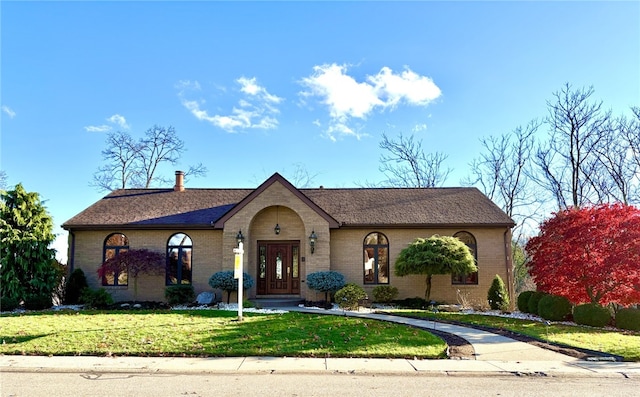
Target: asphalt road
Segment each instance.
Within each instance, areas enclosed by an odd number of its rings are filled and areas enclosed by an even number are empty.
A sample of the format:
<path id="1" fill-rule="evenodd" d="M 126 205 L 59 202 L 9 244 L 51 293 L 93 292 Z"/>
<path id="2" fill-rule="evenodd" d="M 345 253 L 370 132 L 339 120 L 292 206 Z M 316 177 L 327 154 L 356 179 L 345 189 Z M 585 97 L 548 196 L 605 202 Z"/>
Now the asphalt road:
<path id="1" fill-rule="evenodd" d="M 320 374 L 177 374 L 81 373 L 48 373 L 16 372 L 0 374 L 0 389 L 3 397 L 14 396 L 44 397 L 91 396 L 131 396 L 148 397 L 181 396 L 278 396 L 440 396 L 589 396 L 626 397 L 636 395 L 640 389 L 640 378 L 604 377 L 581 378 L 568 377 L 510 376 L 490 376 L 438 375 L 375 375 L 338 373 Z"/>

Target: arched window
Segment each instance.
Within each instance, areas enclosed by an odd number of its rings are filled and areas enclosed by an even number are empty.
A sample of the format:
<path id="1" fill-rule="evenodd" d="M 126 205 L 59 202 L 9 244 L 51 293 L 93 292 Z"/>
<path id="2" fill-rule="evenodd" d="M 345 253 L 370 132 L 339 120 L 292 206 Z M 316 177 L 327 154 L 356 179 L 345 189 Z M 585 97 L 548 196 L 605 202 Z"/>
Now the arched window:
<path id="1" fill-rule="evenodd" d="M 364 258 L 363 262 L 364 278 L 364 284 L 389 284 L 389 260 L 388 256 L 389 250 L 389 245 L 387 237 L 383 234 L 378 232 L 374 232 L 367 235 L 364 240 L 363 246 Z"/>
<path id="2" fill-rule="evenodd" d="M 169 238 L 167 245 L 167 260 L 166 285 L 191 284 L 192 282 L 192 241 L 190 237 L 183 233 L 176 233 Z"/>
<path id="3" fill-rule="evenodd" d="M 127 251 L 129 248 L 129 241 L 126 235 L 119 233 L 113 233 L 106 237 L 103 246 L 103 263 L 109 259 L 118 255 L 119 253 Z M 126 271 L 123 271 L 116 274 L 115 273 L 105 274 L 102 280 L 102 286 L 124 286 L 128 285 L 128 275 Z"/>
<path id="4" fill-rule="evenodd" d="M 469 232 L 462 231 L 454 234 L 454 236 L 460 240 L 468 246 L 474 258 L 477 266 L 478 263 L 477 254 L 477 245 L 475 237 Z M 460 274 L 452 274 L 452 284 L 473 285 L 478 285 L 478 271 L 466 275 Z"/>

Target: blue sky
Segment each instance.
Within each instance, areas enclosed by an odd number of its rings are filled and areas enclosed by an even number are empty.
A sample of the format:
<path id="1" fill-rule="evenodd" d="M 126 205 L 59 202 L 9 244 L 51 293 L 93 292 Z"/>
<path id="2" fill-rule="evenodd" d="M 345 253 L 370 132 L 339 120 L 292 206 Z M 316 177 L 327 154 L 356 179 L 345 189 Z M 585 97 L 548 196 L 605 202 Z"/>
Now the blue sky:
<path id="1" fill-rule="evenodd" d="M 152 125 L 174 126 L 187 148 L 181 164 L 160 169 L 170 179 L 176 169 L 186 169 L 190 164 L 203 163 L 209 170 L 207 177 L 189 180 L 186 187 L 254 187 L 276 171 L 288 177 L 299 164 L 314 176 L 315 186 L 350 187 L 385 179 L 378 170 L 381 133 L 391 136 L 415 134 L 426 150 L 447 153 L 446 165 L 454 170 L 444 185 L 456 187 L 469 172 L 469 162 L 480 153 L 480 137 L 503 134 L 546 114 L 546 102 L 566 81 L 576 87 L 593 85 L 596 97 L 617 114 L 627 114 L 630 105 L 640 105 L 640 2 L 108 2 L 0 2 L 1 22 L 1 116 L 0 167 L 7 173 L 9 187 L 21 182 L 27 190 L 39 192 L 56 223 L 57 249 L 66 250 L 66 233 L 58 226 L 106 194 L 88 185 L 101 162 L 107 132 L 121 129 L 139 138 Z M 57 256 L 66 261 L 66 251 Z"/>

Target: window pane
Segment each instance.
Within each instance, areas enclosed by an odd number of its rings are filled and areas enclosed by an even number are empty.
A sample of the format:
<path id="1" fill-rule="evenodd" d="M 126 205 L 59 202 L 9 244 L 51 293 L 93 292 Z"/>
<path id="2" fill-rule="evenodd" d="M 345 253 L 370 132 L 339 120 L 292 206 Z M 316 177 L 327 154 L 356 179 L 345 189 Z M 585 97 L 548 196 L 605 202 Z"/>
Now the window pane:
<path id="1" fill-rule="evenodd" d="M 116 253 L 116 250 L 114 249 L 107 249 L 106 248 L 104 258 L 105 256 L 105 261 L 114 257 L 115 257 Z"/>
<path id="2" fill-rule="evenodd" d="M 370 233 L 370 234 L 366 236 L 364 244 L 367 245 L 374 245 L 378 244 L 378 233 Z"/>
<path id="3" fill-rule="evenodd" d="M 259 274 L 259 278 L 264 279 L 266 278 L 266 246 L 260 246 L 260 259 L 259 257 L 260 263 Z"/>
<path id="4" fill-rule="evenodd" d="M 375 261 L 375 252 L 374 248 L 365 248 L 364 251 L 364 283 L 375 283 L 375 275 L 374 271 Z"/>
<path id="5" fill-rule="evenodd" d="M 276 259 L 276 279 L 278 280 L 282 280 L 283 276 L 282 267 L 283 269 L 281 254 L 278 252 Z"/>
<path id="6" fill-rule="evenodd" d="M 191 284 L 191 248 L 185 248 L 181 250 L 182 255 L 181 262 L 182 269 L 181 276 L 181 284 Z"/>
<path id="7" fill-rule="evenodd" d="M 178 264 L 179 250 L 176 248 L 169 248 L 167 253 L 168 257 L 167 274 L 167 284 L 178 284 Z"/>
<path id="8" fill-rule="evenodd" d="M 177 233 L 172 236 L 169 241 L 169 246 L 191 246 L 192 244 L 190 237 L 183 233 Z"/>
<path id="9" fill-rule="evenodd" d="M 118 285 L 127 285 L 128 283 L 128 273 L 125 271 L 121 272 L 120 272 L 118 276 Z"/>
<path id="10" fill-rule="evenodd" d="M 298 258 L 298 254 L 299 250 L 297 246 L 292 247 L 292 256 L 293 254 L 292 263 L 292 277 L 296 278 L 298 277 L 299 269 Z"/>
<path id="11" fill-rule="evenodd" d="M 106 246 L 128 246 L 129 244 L 128 238 L 123 234 L 117 233 L 110 235 L 105 243 Z"/>
<path id="12" fill-rule="evenodd" d="M 378 248 L 378 283 L 388 283 L 389 279 L 388 270 L 388 264 L 387 247 L 382 248 Z"/>

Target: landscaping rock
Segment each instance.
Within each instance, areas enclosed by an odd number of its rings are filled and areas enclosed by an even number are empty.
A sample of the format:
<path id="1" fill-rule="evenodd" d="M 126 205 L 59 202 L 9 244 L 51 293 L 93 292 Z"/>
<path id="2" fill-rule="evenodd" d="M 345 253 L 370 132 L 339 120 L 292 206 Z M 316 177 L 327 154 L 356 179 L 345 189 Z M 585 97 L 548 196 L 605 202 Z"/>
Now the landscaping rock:
<path id="1" fill-rule="evenodd" d="M 215 296 L 215 294 L 211 292 L 202 292 L 197 296 L 196 301 L 198 304 L 203 305 L 209 305 L 214 302 Z"/>
<path id="2" fill-rule="evenodd" d="M 460 312 L 462 309 L 463 308 L 459 305 L 439 305 L 435 308 L 439 311 L 444 312 Z"/>

